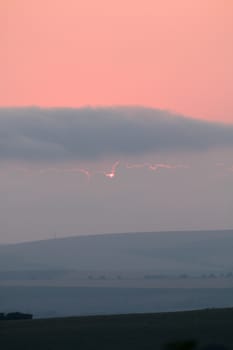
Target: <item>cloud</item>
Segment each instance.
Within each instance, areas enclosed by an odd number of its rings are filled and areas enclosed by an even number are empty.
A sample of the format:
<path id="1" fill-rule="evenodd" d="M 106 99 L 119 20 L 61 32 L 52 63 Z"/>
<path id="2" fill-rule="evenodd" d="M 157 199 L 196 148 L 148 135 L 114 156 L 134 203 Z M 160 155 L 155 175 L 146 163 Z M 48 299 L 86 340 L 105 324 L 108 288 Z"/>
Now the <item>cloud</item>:
<path id="1" fill-rule="evenodd" d="M 200 152 L 215 148 L 228 147 L 233 147 L 233 125 L 226 125 L 218 123 L 212 123 L 188 118 L 165 111 L 140 107 L 131 107 L 81 108 L 74 109 L 70 108 L 43 108 L 30 107 L 26 108 L 0 108 L 0 160 L 10 161 L 15 160 L 32 161 L 60 161 L 73 160 L 90 161 L 113 156 L 138 156 L 156 152 Z"/>

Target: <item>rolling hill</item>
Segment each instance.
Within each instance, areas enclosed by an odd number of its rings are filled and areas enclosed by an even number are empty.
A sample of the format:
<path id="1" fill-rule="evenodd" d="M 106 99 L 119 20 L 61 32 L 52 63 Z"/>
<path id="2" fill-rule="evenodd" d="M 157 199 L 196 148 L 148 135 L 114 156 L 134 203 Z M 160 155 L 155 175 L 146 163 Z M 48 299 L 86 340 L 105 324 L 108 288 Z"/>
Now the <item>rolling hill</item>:
<path id="1" fill-rule="evenodd" d="M 117 271 L 157 271 L 161 273 L 170 273 L 193 272 L 191 273 L 233 271 L 233 230 L 226 230 L 224 231 L 205 231 L 173 232 L 141 233 L 115 234 L 72 237 L 8 245 L 0 245 L 0 271 L 19 270 L 94 270 L 98 271 L 102 270 Z"/>

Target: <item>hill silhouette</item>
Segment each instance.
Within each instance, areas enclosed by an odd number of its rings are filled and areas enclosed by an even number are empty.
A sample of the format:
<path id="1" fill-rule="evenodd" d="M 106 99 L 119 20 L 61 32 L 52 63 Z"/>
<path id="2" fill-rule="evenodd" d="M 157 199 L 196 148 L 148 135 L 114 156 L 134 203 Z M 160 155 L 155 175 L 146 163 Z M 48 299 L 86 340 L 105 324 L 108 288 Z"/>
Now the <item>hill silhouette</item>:
<path id="1" fill-rule="evenodd" d="M 32 349 L 37 350 L 48 349 L 53 350 L 68 349 L 83 349 L 87 350 L 96 349 L 109 349 L 113 350 L 118 349 L 126 350 L 157 349 L 173 349 L 182 350 L 194 349 L 198 350 L 211 349 L 233 349 L 233 335 L 232 331 L 233 321 L 233 309 L 214 309 L 209 310 L 186 312 L 155 314 L 83 317 L 79 317 L 41 320 L 23 321 L 4 321 L 1 325 L 1 347 L 8 350 L 19 349 Z"/>

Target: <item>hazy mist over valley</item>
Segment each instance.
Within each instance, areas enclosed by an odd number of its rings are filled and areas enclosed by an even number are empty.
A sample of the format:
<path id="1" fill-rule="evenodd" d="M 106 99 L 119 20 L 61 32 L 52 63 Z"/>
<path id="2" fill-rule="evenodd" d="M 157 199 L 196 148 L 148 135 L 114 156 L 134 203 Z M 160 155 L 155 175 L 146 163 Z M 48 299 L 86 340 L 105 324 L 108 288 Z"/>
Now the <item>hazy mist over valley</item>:
<path id="1" fill-rule="evenodd" d="M 233 230 L 223 231 L 197 231 L 114 234 L 64 238 L 0 246 L 0 308 L 7 311 L 18 308 L 28 312 L 33 312 L 38 317 L 59 315 L 120 313 L 181 310 L 218 306 L 230 306 L 233 301 L 233 261 L 232 257 L 233 239 Z"/>

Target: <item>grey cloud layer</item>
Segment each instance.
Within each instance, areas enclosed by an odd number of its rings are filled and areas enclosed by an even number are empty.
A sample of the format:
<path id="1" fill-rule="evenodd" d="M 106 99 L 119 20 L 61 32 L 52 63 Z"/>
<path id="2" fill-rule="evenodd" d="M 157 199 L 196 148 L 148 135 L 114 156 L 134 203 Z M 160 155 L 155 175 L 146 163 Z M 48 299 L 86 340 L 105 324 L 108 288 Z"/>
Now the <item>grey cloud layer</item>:
<path id="1" fill-rule="evenodd" d="M 0 108 L 0 160 L 51 161 L 78 160 L 85 160 L 89 161 L 105 157 L 125 155 L 142 155 L 154 152 L 202 151 L 219 147 L 233 147 L 233 126 L 221 124 L 204 122 L 187 118 L 164 111 L 137 107 L 91 108 L 64 109 L 60 108 L 44 109 L 43 108 Z"/>

